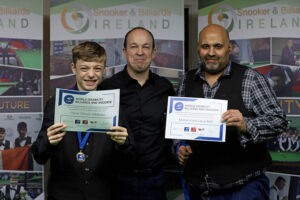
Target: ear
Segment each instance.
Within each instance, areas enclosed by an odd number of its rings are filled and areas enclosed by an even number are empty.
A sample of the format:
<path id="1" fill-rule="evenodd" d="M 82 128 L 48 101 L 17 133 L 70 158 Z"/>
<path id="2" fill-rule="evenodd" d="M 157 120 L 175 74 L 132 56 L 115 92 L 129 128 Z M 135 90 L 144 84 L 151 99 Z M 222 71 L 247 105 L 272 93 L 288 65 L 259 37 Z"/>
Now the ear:
<path id="1" fill-rule="evenodd" d="M 232 51 L 232 44 L 233 43 L 229 42 L 228 51 L 230 55 Z"/>
<path id="2" fill-rule="evenodd" d="M 126 53 L 126 48 L 123 48 L 123 56 L 126 57 L 127 51 Z"/>
<path id="3" fill-rule="evenodd" d="M 74 63 L 72 63 L 71 66 L 72 72 L 76 75 L 77 74 L 76 67 Z"/>
<path id="4" fill-rule="evenodd" d="M 156 54 L 156 48 L 154 48 L 152 52 L 152 56 L 151 54 L 152 60 L 155 58 Z"/>

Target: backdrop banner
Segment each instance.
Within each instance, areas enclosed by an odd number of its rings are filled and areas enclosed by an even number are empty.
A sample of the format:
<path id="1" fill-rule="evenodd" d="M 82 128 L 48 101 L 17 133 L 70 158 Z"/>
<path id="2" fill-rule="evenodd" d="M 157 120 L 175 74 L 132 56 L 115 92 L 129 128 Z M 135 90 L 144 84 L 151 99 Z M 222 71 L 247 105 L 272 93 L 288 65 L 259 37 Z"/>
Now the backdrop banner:
<path id="1" fill-rule="evenodd" d="M 71 51 L 74 46 L 85 41 L 93 41 L 99 43 L 106 49 L 107 55 L 107 63 L 106 78 L 123 69 L 126 62 L 123 56 L 123 39 L 128 31 L 137 26 L 144 27 L 151 31 L 154 36 L 157 50 L 156 56 L 151 65 L 153 71 L 170 79 L 175 86 L 179 83 L 177 79 L 184 69 L 184 64 L 183 60 L 184 46 L 184 0 L 137 0 L 131 1 L 127 0 L 115 1 L 95 1 L 91 0 L 79 1 L 64 1 L 52 0 L 50 12 L 51 14 L 51 22 L 50 26 L 51 38 L 51 94 L 54 94 L 56 88 L 70 88 L 75 82 L 71 69 Z"/>
<path id="2" fill-rule="evenodd" d="M 22 189 L 25 196 L 34 199 L 38 196 L 43 197 L 43 189 L 42 184 L 43 172 L 43 168 L 34 161 L 31 154 L 30 147 L 36 138 L 41 127 L 43 104 L 42 87 L 43 67 L 42 63 L 43 57 L 42 49 L 43 33 L 43 0 L 35 0 L 4 0 L 0 2 L 0 29 L 1 33 L 0 42 L 0 133 L 0 172 L 0 176 L 1 194 L 6 195 L 5 188 L 9 186 L 11 176 L 19 180 L 18 184 Z M 35 171 L 35 173 L 30 172 Z"/>

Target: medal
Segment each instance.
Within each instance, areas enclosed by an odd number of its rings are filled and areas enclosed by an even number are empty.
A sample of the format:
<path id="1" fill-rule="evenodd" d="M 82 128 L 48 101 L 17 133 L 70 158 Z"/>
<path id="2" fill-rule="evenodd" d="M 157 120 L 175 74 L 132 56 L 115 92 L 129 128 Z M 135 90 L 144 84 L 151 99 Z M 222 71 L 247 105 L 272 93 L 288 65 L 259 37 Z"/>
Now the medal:
<path id="1" fill-rule="evenodd" d="M 78 140 L 79 144 L 79 148 L 80 150 L 76 155 L 76 160 L 80 163 L 81 163 L 85 162 L 86 158 L 85 154 L 83 153 L 83 149 L 85 145 L 90 134 L 90 132 L 87 132 L 83 139 L 82 140 L 81 132 L 77 132 Z"/>
<path id="2" fill-rule="evenodd" d="M 77 161 L 81 163 L 85 161 L 85 155 L 82 151 L 81 149 L 80 152 L 77 153 L 76 156 Z"/>

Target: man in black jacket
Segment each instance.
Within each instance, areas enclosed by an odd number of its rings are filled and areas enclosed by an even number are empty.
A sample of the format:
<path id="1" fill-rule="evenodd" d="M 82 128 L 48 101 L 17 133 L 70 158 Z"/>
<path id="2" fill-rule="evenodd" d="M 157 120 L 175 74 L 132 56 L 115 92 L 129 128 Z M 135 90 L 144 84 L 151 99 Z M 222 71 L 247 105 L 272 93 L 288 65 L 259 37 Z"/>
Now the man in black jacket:
<path id="1" fill-rule="evenodd" d="M 119 126 L 112 127 L 110 131 L 106 134 L 98 133 L 87 133 L 73 132 L 61 132 L 62 129 L 66 127 L 64 124 L 54 124 L 55 97 L 52 97 L 47 103 L 44 112 L 44 117 L 41 129 L 36 141 L 33 144 L 31 150 L 36 161 L 41 164 L 45 164 L 50 158 L 50 176 L 48 182 L 48 194 L 47 199 L 64 200 L 110 200 L 110 186 L 112 162 L 114 158 L 114 153 L 119 145 L 124 145 L 127 137 L 127 129 Z M 98 85 L 101 81 L 105 69 L 106 61 L 106 54 L 104 48 L 95 42 L 84 42 L 74 47 L 72 51 L 73 57 L 72 70 L 76 77 L 76 85 L 71 89 L 82 91 L 92 91 L 96 90 Z M 76 159 L 79 152 L 84 155 L 85 159 L 84 161 Z M 120 117 L 120 125 L 124 123 Z M 86 141 L 86 143 L 80 142 L 81 141 Z"/>
<path id="2" fill-rule="evenodd" d="M 126 117 L 134 140 L 133 148 L 130 148 L 132 157 L 129 159 L 119 158 L 118 173 L 116 173 L 114 178 L 113 199 L 120 200 L 166 200 L 166 192 L 164 186 L 164 181 L 163 166 L 166 159 L 166 149 L 167 145 L 164 139 L 165 113 L 166 113 L 168 96 L 174 95 L 174 91 L 170 82 L 165 78 L 151 72 L 150 67 L 151 62 L 154 57 L 156 52 L 154 38 L 150 31 L 141 27 L 135 27 L 125 35 L 123 53 L 127 63 L 124 70 L 105 80 L 100 85 L 100 89 L 113 89 L 120 88 L 120 102 L 121 110 L 125 111 L 127 115 Z"/>
<path id="3" fill-rule="evenodd" d="M 263 174 L 271 162 L 271 158 L 264 142 L 265 139 L 273 137 L 285 131 L 287 127 L 287 121 L 274 93 L 265 77 L 253 69 L 231 62 L 229 58 L 232 48 L 229 38 L 228 32 L 220 25 L 211 24 L 205 27 L 199 34 L 198 52 L 201 60 L 201 68 L 188 72 L 184 81 L 179 90 L 180 96 L 223 99 L 228 100 L 228 109 L 222 116 L 222 121 L 226 123 L 226 140 L 224 143 L 199 141 L 181 141 L 177 146 L 177 154 L 180 164 L 184 164 L 184 174 L 187 184 L 190 196 L 192 200 L 204 199 L 217 200 L 252 200 L 257 199 L 264 200 L 268 200 L 269 189 L 268 178 Z"/>
<path id="4" fill-rule="evenodd" d="M 19 134 L 19 137 L 15 139 L 15 147 L 21 147 L 27 145 L 31 145 L 32 141 L 31 143 L 31 138 L 30 136 L 26 136 L 27 132 L 27 124 L 24 122 L 19 122 L 17 126 L 17 130 Z"/>

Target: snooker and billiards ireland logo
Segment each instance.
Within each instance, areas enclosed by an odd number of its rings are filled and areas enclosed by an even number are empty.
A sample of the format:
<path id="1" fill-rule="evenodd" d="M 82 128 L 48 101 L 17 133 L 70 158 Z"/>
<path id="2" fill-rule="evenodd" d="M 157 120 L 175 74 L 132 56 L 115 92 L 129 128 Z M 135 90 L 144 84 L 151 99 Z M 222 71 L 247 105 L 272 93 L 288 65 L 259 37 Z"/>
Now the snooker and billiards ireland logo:
<path id="1" fill-rule="evenodd" d="M 235 11 L 230 6 L 223 4 L 215 6 L 214 6 L 209 13 L 208 18 L 208 24 L 217 24 L 221 25 L 225 28 L 226 28 L 228 32 L 231 32 L 237 22 L 237 17 Z M 219 14 L 215 15 L 213 15 L 217 12 Z"/>
<path id="2" fill-rule="evenodd" d="M 79 3 L 74 3 L 76 4 L 72 4 L 65 7 L 61 14 L 61 22 L 64 28 L 69 32 L 75 34 L 80 34 L 86 32 L 93 21 L 93 17 L 92 13 L 87 6 L 84 5 Z"/>

